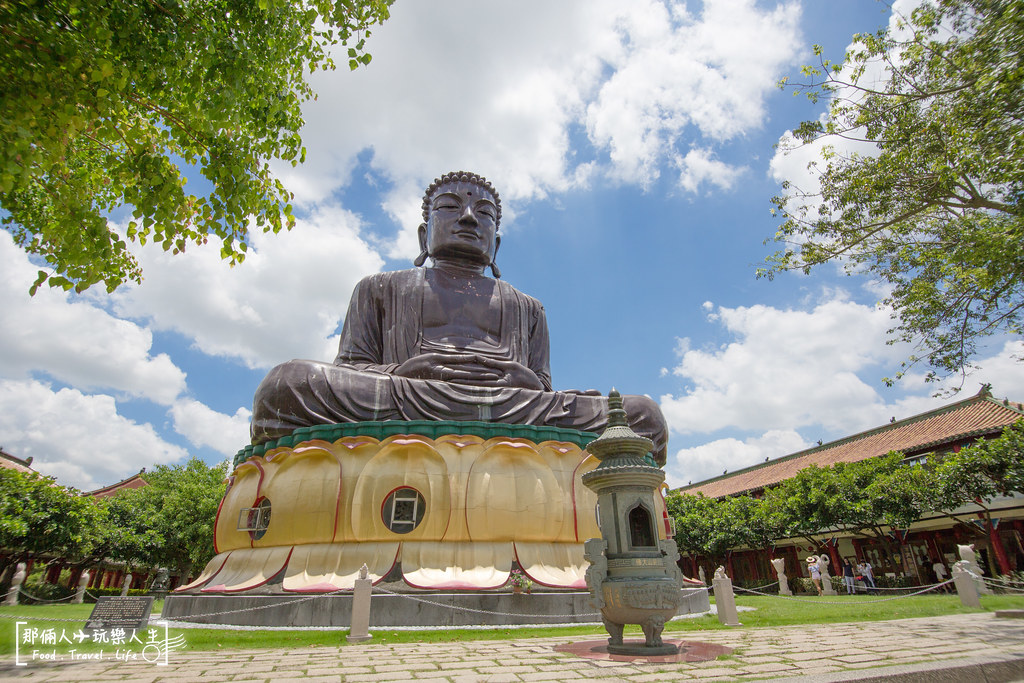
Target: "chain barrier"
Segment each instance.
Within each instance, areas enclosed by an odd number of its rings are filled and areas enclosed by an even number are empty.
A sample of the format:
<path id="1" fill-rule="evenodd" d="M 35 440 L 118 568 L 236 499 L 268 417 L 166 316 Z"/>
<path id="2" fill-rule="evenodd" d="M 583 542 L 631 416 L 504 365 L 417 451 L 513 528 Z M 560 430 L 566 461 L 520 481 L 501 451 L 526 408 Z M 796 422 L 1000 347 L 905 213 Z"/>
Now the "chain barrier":
<path id="1" fill-rule="evenodd" d="M 20 594 L 25 596 L 34 601 L 43 604 L 58 603 L 73 599 L 76 595 L 74 593 L 64 598 L 52 600 L 47 600 L 34 596 L 19 586 L 18 590 Z"/>
<path id="2" fill-rule="evenodd" d="M 261 605 L 253 607 L 197 614 L 181 615 L 171 617 L 167 617 L 167 620 L 174 621 L 184 621 L 193 618 L 199 618 L 217 616 L 228 614 L 252 612 L 267 609 L 297 604 L 323 597 L 326 597 L 346 592 L 352 593 L 351 589 L 340 589 L 333 591 L 294 599 L 283 602 L 278 602 L 266 605 Z"/>
<path id="3" fill-rule="evenodd" d="M 776 581 L 765 585 L 754 588 L 744 590 L 763 590 L 779 584 L 779 581 Z"/>
<path id="4" fill-rule="evenodd" d="M 1024 582 L 1016 581 L 1005 579 L 998 577 L 991 577 L 983 579 L 987 582 L 994 583 L 998 583 L 1003 585 L 1007 585 L 1020 586 L 1024 587 Z"/>
<path id="5" fill-rule="evenodd" d="M 755 590 L 738 588 L 736 590 L 768 597 L 818 604 L 843 605 L 881 603 L 905 598 L 930 592 L 952 583 L 952 579 L 946 581 L 924 587 L 920 590 L 908 594 L 872 600 L 856 600 L 855 602 L 843 601 L 827 601 L 810 598 L 803 598 L 767 593 L 763 593 Z"/>
<path id="6" fill-rule="evenodd" d="M 985 584 L 991 588 L 1006 594 L 1024 594 L 1024 588 L 1020 588 L 1021 584 L 1017 582 L 1002 582 L 994 578 L 976 577 L 981 579 Z"/>

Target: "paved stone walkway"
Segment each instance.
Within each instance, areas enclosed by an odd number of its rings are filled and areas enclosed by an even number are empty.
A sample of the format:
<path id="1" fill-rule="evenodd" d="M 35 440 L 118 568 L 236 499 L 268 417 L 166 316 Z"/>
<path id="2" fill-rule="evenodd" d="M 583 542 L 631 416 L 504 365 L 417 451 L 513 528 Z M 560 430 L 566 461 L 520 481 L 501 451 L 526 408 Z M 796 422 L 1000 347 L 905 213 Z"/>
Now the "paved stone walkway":
<path id="1" fill-rule="evenodd" d="M 647 664 L 590 660 L 555 651 L 555 646 L 575 640 L 594 640 L 593 636 L 470 642 L 454 644 L 366 644 L 287 650 L 170 653 L 168 666 L 118 661 L 37 663 L 15 668 L 13 657 L 0 657 L 0 681 L 132 681 L 140 683 L 175 682 L 271 682 L 406 681 L 427 682 L 576 681 L 590 679 L 624 681 L 789 679 L 794 680 L 999 681 L 1024 680 L 1024 620 L 996 618 L 993 614 L 972 614 L 920 619 L 773 628 L 748 628 L 676 634 L 685 639 L 714 643 L 734 648 L 733 654 L 719 660 L 695 663 Z"/>

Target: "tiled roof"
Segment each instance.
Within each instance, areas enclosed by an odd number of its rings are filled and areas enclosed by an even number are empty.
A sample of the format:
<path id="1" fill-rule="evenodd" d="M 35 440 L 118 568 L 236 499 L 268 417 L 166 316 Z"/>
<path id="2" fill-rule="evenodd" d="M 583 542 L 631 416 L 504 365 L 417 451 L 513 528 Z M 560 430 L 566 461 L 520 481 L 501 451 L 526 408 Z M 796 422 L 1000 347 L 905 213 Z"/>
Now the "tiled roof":
<path id="1" fill-rule="evenodd" d="M 977 395 L 947 406 L 761 464 L 679 489 L 681 493 L 702 494 L 714 498 L 756 490 L 792 477 L 800 470 L 813 464 L 820 466 L 860 461 L 897 450 L 909 455 L 936 450 L 944 445 L 985 436 L 997 435 L 1002 429 L 1024 417 L 1024 405 L 1017 403 L 1003 404 L 984 391 Z"/>
<path id="2" fill-rule="evenodd" d="M 27 460 L 23 460 L 1 450 L 0 451 L 0 468 L 11 469 L 22 472 L 33 472 L 31 466 L 31 458 Z"/>
<path id="3" fill-rule="evenodd" d="M 142 471 L 130 477 L 111 485 L 85 493 L 88 495 L 98 498 L 105 498 L 116 494 L 122 490 L 140 488 L 147 485 L 146 481 L 142 478 Z"/>

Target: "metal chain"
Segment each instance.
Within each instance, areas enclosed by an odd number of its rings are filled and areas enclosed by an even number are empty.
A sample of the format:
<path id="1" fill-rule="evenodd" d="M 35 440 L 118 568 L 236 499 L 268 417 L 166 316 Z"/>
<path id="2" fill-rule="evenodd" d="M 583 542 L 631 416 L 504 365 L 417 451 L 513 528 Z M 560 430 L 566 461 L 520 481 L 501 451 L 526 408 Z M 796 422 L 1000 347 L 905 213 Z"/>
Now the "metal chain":
<path id="1" fill-rule="evenodd" d="M 228 614 L 250 612 L 296 604 L 312 600 L 345 592 L 351 592 L 351 589 L 340 589 L 329 592 L 295 599 L 284 602 L 279 602 L 271 604 L 239 609 L 197 614 L 180 615 L 172 617 L 165 617 L 169 620 L 180 621 L 198 617 L 205 617 L 218 616 Z"/>
<path id="2" fill-rule="evenodd" d="M 799 598 L 791 596 L 779 595 L 759 592 L 759 591 L 737 588 L 739 590 L 764 596 L 783 599 L 820 604 L 842 605 L 879 603 L 902 599 L 930 592 L 949 584 L 953 582 L 951 579 L 944 582 L 931 585 L 913 593 L 874 600 L 858 600 L 854 603 L 850 602 L 830 601 L 816 600 L 812 598 Z"/>
<path id="3" fill-rule="evenodd" d="M 55 603 L 62 602 L 73 599 L 76 595 L 74 593 L 71 595 L 64 598 L 53 600 L 47 600 L 36 597 L 29 593 L 19 586 L 18 589 L 19 593 L 37 602 L 42 603 Z"/>
<path id="4" fill-rule="evenodd" d="M 750 589 L 743 589 L 746 590 L 763 590 L 767 588 L 769 588 L 775 585 L 779 584 L 779 581 L 776 581 L 765 585 Z"/>
<path id="5" fill-rule="evenodd" d="M 1024 586 L 1024 582 L 1014 581 L 1000 578 L 996 577 L 991 577 L 987 578 L 983 578 L 986 582 L 997 583 L 1004 585 Z"/>

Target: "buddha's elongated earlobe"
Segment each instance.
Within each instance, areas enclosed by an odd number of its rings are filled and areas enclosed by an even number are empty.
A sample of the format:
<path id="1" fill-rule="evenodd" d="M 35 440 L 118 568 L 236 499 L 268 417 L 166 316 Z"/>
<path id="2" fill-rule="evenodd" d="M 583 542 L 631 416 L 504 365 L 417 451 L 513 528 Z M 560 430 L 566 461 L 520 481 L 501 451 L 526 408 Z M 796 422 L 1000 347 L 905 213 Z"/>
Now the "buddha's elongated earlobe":
<path id="1" fill-rule="evenodd" d="M 496 263 L 496 256 L 501 244 L 501 238 L 500 234 L 495 234 L 495 245 L 493 254 L 491 258 L 490 267 L 495 278 L 500 280 L 501 276 L 501 272 Z"/>
<path id="2" fill-rule="evenodd" d="M 426 260 L 429 256 L 429 252 L 427 246 L 427 225 L 424 223 L 419 226 L 417 231 L 418 235 L 418 240 L 421 247 L 421 251 L 414 261 L 414 265 L 417 267 L 421 267 L 425 264 Z"/>

